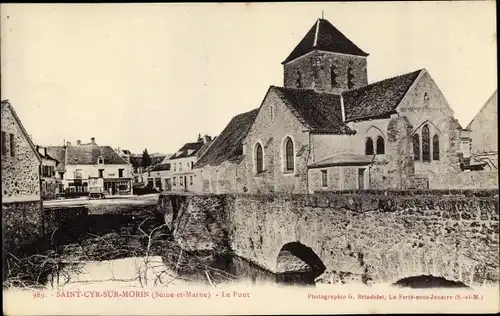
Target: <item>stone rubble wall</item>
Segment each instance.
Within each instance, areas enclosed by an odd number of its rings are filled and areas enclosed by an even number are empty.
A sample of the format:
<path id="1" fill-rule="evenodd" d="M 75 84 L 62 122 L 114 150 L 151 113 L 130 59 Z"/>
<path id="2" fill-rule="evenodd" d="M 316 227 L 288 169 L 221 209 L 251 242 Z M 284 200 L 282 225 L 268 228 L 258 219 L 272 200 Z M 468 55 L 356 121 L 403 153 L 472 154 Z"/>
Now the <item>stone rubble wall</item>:
<path id="1" fill-rule="evenodd" d="M 244 194 L 236 195 L 209 195 L 185 196 L 176 218 L 172 218 L 176 239 L 188 250 L 212 250 L 225 243 L 229 246 L 233 253 L 273 272 L 277 270 L 277 259 L 284 245 L 293 242 L 298 242 L 312 249 L 323 262 L 330 274 L 361 282 L 392 283 L 406 277 L 424 275 L 431 275 L 469 284 L 495 283 L 499 281 L 499 223 L 498 190 L 485 192 L 463 192 L 433 193 L 391 195 L 377 194 L 331 194 L 325 193 L 310 195 L 271 194 L 263 195 Z M 171 200 L 173 196 L 163 196 L 159 199 Z"/>
<path id="2" fill-rule="evenodd" d="M 30 201 L 28 202 L 24 202 L 2 203 L 2 223 L 3 247 L 4 251 L 14 250 L 19 247 L 32 243 L 42 236 L 43 232 L 43 218 L 41 201 Z"/>

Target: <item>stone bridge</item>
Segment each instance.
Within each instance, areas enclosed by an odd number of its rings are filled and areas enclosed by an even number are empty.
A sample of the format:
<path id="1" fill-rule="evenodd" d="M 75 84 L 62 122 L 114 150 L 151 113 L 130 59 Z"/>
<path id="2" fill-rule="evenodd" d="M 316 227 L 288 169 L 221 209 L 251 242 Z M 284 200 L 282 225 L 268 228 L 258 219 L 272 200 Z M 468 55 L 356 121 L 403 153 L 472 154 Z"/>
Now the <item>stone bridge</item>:
<path id="1" fill-rule="evenodd" d="M 212 250 L 220 253 L 229 252 L 246 259 L 271 272 L 278 273 L 314 270 L 324 282 L 392 283 L 406 278 L 428 275 L 471 285 L 499 282 L 499 225 L 498 190 L 475 192 L 379 192 L 357 193 L 353 192 L 306 195 L 287 194 L 259 195 L 246 194 L 198 195 L 162 194 L 159 199 L 159 209 L 164 213 L 166 222 L 181 247 L 188 251 Z"/>

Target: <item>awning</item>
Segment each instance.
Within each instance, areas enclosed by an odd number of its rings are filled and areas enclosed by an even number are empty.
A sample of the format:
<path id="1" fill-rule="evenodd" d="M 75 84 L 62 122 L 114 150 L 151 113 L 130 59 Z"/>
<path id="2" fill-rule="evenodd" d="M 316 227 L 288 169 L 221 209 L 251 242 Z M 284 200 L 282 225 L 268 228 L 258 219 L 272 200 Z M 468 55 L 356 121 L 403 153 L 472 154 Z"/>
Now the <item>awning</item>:
<path id="1" fill-rule="evenodd" d="M 322 168 L 336 166 L 363 166 L 371 164 L 374 158 L 374 155 L 368 155 L 349 153 L 340 153 L 321 160 L 308 165 L 308 168 L 312 169 L 317 168 Z"/>

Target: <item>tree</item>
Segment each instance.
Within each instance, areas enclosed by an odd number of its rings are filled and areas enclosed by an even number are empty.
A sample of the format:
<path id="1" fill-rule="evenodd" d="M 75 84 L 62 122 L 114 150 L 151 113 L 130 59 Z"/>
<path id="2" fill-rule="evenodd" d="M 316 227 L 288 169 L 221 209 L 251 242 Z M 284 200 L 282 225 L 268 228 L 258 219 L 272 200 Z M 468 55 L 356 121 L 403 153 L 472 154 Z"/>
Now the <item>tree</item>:
<path id="1" fill-rule="evenodd" d="M 142 164 L 141 162 L 142 167 L 146 168 L 150 166 L 152 162 L 151 158 L 148 153 L 147 149 L 146 148 L 143 152 L 142 159 Z"/>

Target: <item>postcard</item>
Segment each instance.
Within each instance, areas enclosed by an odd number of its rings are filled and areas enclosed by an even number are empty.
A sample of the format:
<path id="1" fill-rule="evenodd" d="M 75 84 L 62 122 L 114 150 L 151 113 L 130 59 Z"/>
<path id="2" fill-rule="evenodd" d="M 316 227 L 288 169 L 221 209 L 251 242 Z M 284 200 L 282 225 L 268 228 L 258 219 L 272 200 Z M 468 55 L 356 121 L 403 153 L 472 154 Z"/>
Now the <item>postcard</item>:
<path id="1" fill-rule="evenodd" d="M 498 313 L 500 307 L 496 13 L 494 1 L 334 2 L 308 3 L 1 4 L 1 151 L 4 315 L 198 315 L 404 313 Z"/>

